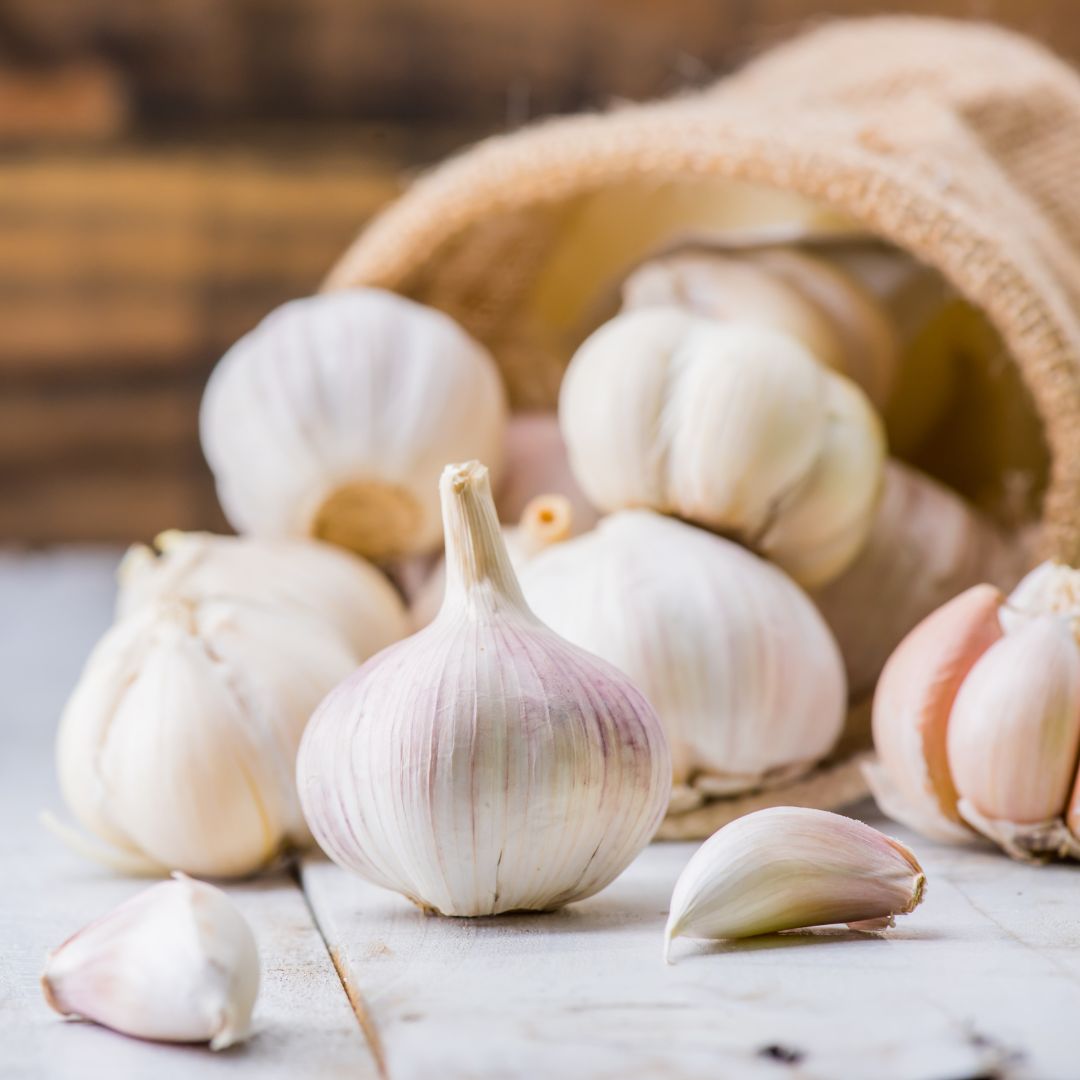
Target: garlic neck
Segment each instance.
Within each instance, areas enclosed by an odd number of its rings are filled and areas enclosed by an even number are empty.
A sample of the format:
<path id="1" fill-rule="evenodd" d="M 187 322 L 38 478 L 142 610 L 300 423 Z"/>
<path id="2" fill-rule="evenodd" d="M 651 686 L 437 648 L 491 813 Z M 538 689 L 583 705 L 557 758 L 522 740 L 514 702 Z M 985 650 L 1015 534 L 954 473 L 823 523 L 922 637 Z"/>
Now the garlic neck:
<path id="1" fill-rule="evenodd" d="M 445 537 L 446 589 L 442 612 L 452 611 L 464 605 L 492 610 L 508 610 L 532 617 L 514 573 L 502 534 L 492 496 L 488 469 L 477 461 L 449 466 L 444 469 L 440 482 L 440 490 Z"/>

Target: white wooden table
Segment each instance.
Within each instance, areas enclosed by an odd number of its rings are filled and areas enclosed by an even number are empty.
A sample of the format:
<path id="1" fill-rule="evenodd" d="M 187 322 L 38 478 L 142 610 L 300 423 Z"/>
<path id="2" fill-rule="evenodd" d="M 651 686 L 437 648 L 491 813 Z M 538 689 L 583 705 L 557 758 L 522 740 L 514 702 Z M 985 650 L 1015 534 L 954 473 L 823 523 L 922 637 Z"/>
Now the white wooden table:
<path id="1" fill-rule="evenodd" d="M 662 929 L 671 886 L 693 845 L 654 845 L 607 892 L 560 913 L 466 922 L 424 917 L 403 900 L 344 875 L 325 861 L 311 857 L 296 876 L 282 874 L 228 888 L 257 931 L 265 973 L 252 1041 L 223 1053 L 140 1043 L 86 1024 L 63 1022 L 45 1006 L 37 982 L 46 948 L 146 884 L 113 875 L 70 854 L 37 823 L 40 810 L 61 808 L 52 772 L 52 739 L 60 707 L 90 646 L 109 621 L 115 551 L 0 556 L 0 868 L 0 1076 L 6 1078 L 343 1077 L 441 1078 L 660 1078 L 799 1077 L 926 1080 L 972 1077 L 1080 1078 L 1080 867 L 1021 867 L 989 851 L 944 849 L 886 826 L 916 848 L 930 877 L 927 901 L 884 938 L 832 930 L 723 945 L 676 942 L 676 966 L 662 964 Z"/>

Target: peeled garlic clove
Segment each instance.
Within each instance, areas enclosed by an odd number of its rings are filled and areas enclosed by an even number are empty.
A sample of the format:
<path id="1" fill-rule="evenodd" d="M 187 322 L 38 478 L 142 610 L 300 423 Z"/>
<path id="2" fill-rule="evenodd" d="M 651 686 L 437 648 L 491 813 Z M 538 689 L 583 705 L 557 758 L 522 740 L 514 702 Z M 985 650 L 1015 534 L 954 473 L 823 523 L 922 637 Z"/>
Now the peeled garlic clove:
<path id="1" fill-rule="evenodd" d="M 961 686 L 977 662 L 1002 636 L 997 614 L 1004 599 L 993 586 L 981 585 L 971 588 L 930 615 L 905 638 L 886 664 L 874 697 L 872 727 L 878 766 L 867 771 L 867 778 L 882 809 L 893 818 L 937 839 L 959 839 L 964 833 L 946 740 L 952 710 Z"/>
<path id="2" fill-rule="evenodd" d="M 1077 760 L 1080 753 L 1080 650 L 1065 619 L 1045 614 L 1027 621 L 987 649 L 965 678 L 953 706 L 947 733 L 948 762 L 960 797 L 959 812 L 966 821 L 1015 857 L 1028 858 L 1044 853 L 1080 855 L 1080 844 L 1068 831 L 1062 821 L 1077 772 Z"/>
<path id="3" fill-rule="evenodd" d="M 441 534 L 435 486 L 443 461 L 474 455 L 500 461 L 506 414 L 505 394 L 492 357 L 445 314 L 377 289 L 349 289 L 292 302 L 276 310 L 231 349 L 213 372 L 204 396 L 200 420 L 202 442 L 227 517 L 236 530 L 265 538 L 316 537 L 378 560 L 435 549 Z"/>
<path id="4" fill-rule="evenodd" d="M 567 500 L 574 532 L 582 532 L 592 527 L 600 516 L 586 498 L 571 471 L 565 446 L 559 429 L 557 413 L 552 412 L 530 412 L 511 415 L 507 429 L 501 482 L 496 492 L 496 505 L 500 520 L 506 522 L 519 522 L 533 498 L 557 495 Z"/>
<path id="5" fill-rule="evenodd" d="M 673 753 L 675 785 L 693 784 L 713 794 L 738 793 L 773 784 L 807 771 L 831 749 L 843 726 L 846 695 L 841 655 L 811 601 L 780 570 L 730 541 L 650 511 L 628 510 L 609 515 L 592 532 L 546 549 L 522 569 L 522 588 L 535 613 L 560 635 L 614 664 L 635 682 L 661 715 Z"/>
<path id="6" fill-rule="evenodd" d="M 127 1035 L 166 1042 L 208 1042 L 217 1051 L 246 1038 L 259 985 L 259 958 L 251 927 L 223 891 L 178 873 L 173 880 L 152 886 L 75 934 L 49 956 L 41 982 L 47 1001 L 61 1015 L 90 1020 Z"/>
<path id="7" fill-rule="evenodd" d="M 768 265 L 741 255 L 710 253 L 682 253 L 649 260 L 628 277 L 622 288 L 623 311 L 649 307 L 677 307 L 714 320 L 743 322 L 776 329 L 798 340 L 823 364 L 837 370 L 844 370 L 845 350 L 839 333 L 821 308 Z"/>
<path id="8" fill-rule="evenodd" d="M 309 715 L 324 693 L 356 666 L 357 657 L 334 628 L 303 612 L 234 601 L 208 600 L 198 603 L 165 600 L 139 609 L 112 627 L 92 653 L 62 716 L 56 749 L 61 790 L 75 817 L 92 834 L 118 850 L 123 865 L 140 859 L 146 868 L 179 869 L 208 876 L 238 876 L 256 871 L 274 859 L 283 847 L 305 844 L 309 838 L 297 800 L 293 770 L 297 745 Z"/>
<path id="9" fill-rule="evenodd" d="M 340 631 L 361 661 L 408 633 L 406 611 L 395 589 L 381 572 L 365 560 L 332 545 L 311 541 L 271 541 L 171 530 L 156 537 L 153 549 L 135 544 L 125 555 L 118 573 L 117 616 L 121 618 L 142 607 L 167 599 L 232 599 L 279 605 L 319 617 Z"/>
<path id="10" fill-rule="evenodd" d="M 307 728 L 296 767 L 301 798 L 311 831 L 330 858 L 374 883 L 398 891 L 423 908 L 446 915 L 474 916 L 521 910 L 549 910 L 594 894 L 617 876 L 650 839 L 663 816 L 671 786 L 671 761 L 660 722 L 640 691 L 616 669 L 561 639 L 537 619 L 523 599 L 499 529 L 486 468 L 475 462 L 445 468 L 441 483 L 447 550 L 447 590 L 441 613 L 426 629 L 374 657 L 323 700 Z"/>
<path id="11" fill-rule="evenodd" d="M 809 808 L 775 807 L 748 814 L 723 827 L 696 851 L 675 884 L 665 935 L 665 957 L 669 957 L 671 942 L 678 937 L 730 939 L 845 922 L 854 929 L 877 930 L 891 926 L 895 916 L 909 913 L 923 900 L 926 877 L 911 850 L 865 824 L 833 813 Z"/>
<path id="12" fill-rule="evenodd" d="M 574 471 L 590 500 L 606 511 L 639 506 L 677 515 L 755 546 L 767 534 L 777 541 L 782 566 L 797 576 L 804 569 L 817 584 L 825 569 L 837 574 L 854 554 L 869 529 L 883 458 L 879 426 L 870 409 L 851 406 L 851 396 L 862 393 L 848 383 L 846 391 L 795 339 L 769 328 L 739 323 L 716 323 L 672 308 L 645 308 L 619 316 L 595 332 L 578 350 L 565 376 L 560 396 L 560 418 Z M 858 446 L 865 456 L 853 467 L 859 476 L 840 477 L 846 466 L 835 463 L 841 444 Z"/>
<path id="13" fill-rule="evenodd" d="M 805 587 L 812 588 L 832 580 L 855 559 L 870 532 L 882 482 L 882 464 L 886 451 L 884 428 L 864 394 L 854 384 L 836 376 L 827 382 L 827 427 L 823 448 L 811 473 L 778 511 L 774 522 L 755 543 L 760 552 L 780 565 Z"/>
<path id="14" fill-rule="evenodd" d="M 885 468 L 883 490 L 866 544 L 846 571 L 816 593 L 814 599 L 836 637 L 846 664 L 850 697 L 857 702 L 870 693 L 891 653 L 917 624 L 961 592 L 983 582 L 1009 589 L 1021 575 L 1026 561 L 1026 552 L 957 494 L 902 462 L 888 461 Z"/>

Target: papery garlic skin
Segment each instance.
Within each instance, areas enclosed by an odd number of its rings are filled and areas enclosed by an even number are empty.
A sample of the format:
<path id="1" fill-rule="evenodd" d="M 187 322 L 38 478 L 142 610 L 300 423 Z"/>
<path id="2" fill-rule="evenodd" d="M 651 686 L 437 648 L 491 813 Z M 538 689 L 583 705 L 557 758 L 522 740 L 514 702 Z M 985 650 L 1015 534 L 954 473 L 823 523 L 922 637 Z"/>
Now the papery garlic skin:
<path id="1" fill-rule="evenodd" d="M 662 718 L 672 750 L 675 785 L 693 784 L 710 794 L 740 793 L 785 780 L 808 770 L 829 752 L 842 728 L 847 698 L 842 660 L 832 636 L 808 597 L 780 570 L 728 540 L 647 510 L 626 510 L 607 516 L 592 532 L 546 549 L 523 568 L 521 581 L 526 598 L 538 617 L 565 638 L 614 664 L 638 685 Z"/>
<path id="2" fill-rule="evenodd" d="M 899 461 L 886 462 L 882 495 L 867 542 L 845 572 L 814 594 L 814 599 L 838 641 L 846 665 L 850 698 L 857 702 L 870 694 L 891 653 L 918 623 L 962 591 L 984 582 L 1008 589 L 1023 575 L 1027 553 L 958 495 L 936 481 Z"/>
<path id="3" fill-rule="evenodd" d="M 246 920 L 222 890 L 177 874 L 176 879 L 150 887 L 72 936 L 49 956 L 41 982 L 48 1003 L 61 1015 L 91 1020 L 122 1033 L 145 1039 L 185 1043 L 208 1042 L 213 1050 L 221 1050 L 247 1037 L 259 984 L 259 961 L 255 938 Z"/>
<path id="4" fill-rule="evenodd" d="M 267 538 L 316 536 L 376 560 L 435 549 L 441 534 L 435 486 L 443 462 L 477 454 L 496 464 L 500 461 L 506 414 L 505 394 L 493 358 L 446 315 L 396 295 L 376 289 L 351 289 L 294 301 L 274 311 L 227 353 L 210 377 L 199 419 L 203 448 L 216 479 L 220 501 L 231 524 L 241 532 Z"/>
<path id="5" fill-rule="evenodd" d="M 574 534 L 584 532 L 593 526 L 600 516 L 584 495 L 572 473 L 555 412 L 525 412 L 512 415 L 507 426 L 503 464 L 502 479 L 495 494 L 496 506 L 501 522 L 518 523 L 531 500 L 539 496 L 562 495 L 568 502 Z"/>
<path id="6" fill-rule="evenodd" d="M 1061 819 L 1076 780 L 1080 740 L 1080 652 L 1067 620 L 1052 614 L 1030 619 L 986 649 L 962 683 L 948 721 L 948 762 L 960 797 L 958 808 L 963 819 L 1018 859 L 1042 852 L 1080 857 L 1080 843 Z"/>
<path id="7" fill-rule="evenodd" d="M 225 600 L 164 601 L 138 609 L 109 630 L 92 653 L 64 711 L 56 743 L 61 791 L 74 816 L 90 833 L 117 850 L 119 864 L 160 872 L 173 868 L 214 878 L 250 874 L 272 861 L 284 847 L 303 845 L 310 839 L 296 797 L 294 774 L 296 748 L 311 711 L 326 692 L 356 666 L 356 655 L 333 627 L 300 611 Z"/>
<path id="8" fill-rule="evenodd" d="M 1080 570 L 1050 559 L 1032 570 L 1014 587 L 1000 613 L 1001 623 L 1007 632 L 1019 630 L 1026 621 L 1048 614 L 1057 614 L 1070 620 L 1073 634 L 1080 637 Z"/>
<path id="9" fill-rule="evenodd" d="M 770 555 L 804 585 L 821 585 L 844 570 L 870 532 L 886 449 L 881 424 L 857 388 L 820 365 L 795 339 L 769 328 L 740 323 L 718 323 L 671 307 L 629 311 L 601 327 L 579 348 L 566 373 L 560 395 L 560 420 L 574 473 L 590 501 L 603 510 L 644 507 L 680 516 L 758 547 L 771 547 Z"/>
<path id="10" fill-rule="evenodd" d="M 169 599 L 196 601 L 209 598 L 259 602 L 293 608 L 326 620 L 344 636 L 359 662 L 409 633 L 405 608 L 395 589 L 381 572 L 365 560 L 332 545 L 311 541 L 271 541 L 171 530 L 157 537 L 152 548 L 138 543 L 129 548 L 118 571 L 117 615 L 119 619 L 149 604 Z"/>
<path id="11" fill-rule="evenodd" d="M 877 930 L 893 925 L 894 916 L 910 913 L 923 900 L 926 877 L 910 849 L 863 823 L 826 811 L 797 807 L 774 807 L 746 815 L 721 828 L 696 851 L 675 884 L 665 934 L 665 957 L 674 938 L 733 939 L 844 922 L 854 929 Z"/>
<path id="12" fill-rule="evenodd" d="M 311 831 L 328 855 L 342 866 L 443 916 L 477 916 L 517 910 L 548 910 L 591 895 L 612 881 L 650 839 L 663 816 L 670 789 L 671 761 L 660 722 L 642 694 L 618 671 L 558 637 L 532 614 L 521 595 L 499 531 L 486 469 L 475 462 L 446 468 L 440 484 L 446 525 L 448 584 L 444 606 L 432 625 L 376 656 L 330 694 L 315 713 L 302 741 L 297 768 L 300 796 Z"/>

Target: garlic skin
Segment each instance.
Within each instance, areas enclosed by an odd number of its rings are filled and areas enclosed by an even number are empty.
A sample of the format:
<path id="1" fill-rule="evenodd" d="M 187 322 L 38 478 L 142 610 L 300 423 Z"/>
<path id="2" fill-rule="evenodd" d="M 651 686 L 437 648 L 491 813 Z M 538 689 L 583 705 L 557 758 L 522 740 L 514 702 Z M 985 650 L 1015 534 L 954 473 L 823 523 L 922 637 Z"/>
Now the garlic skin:
<path id="1" fill-rule="evenodd" d="M 828 753 L 843 729 L 846 691 L 842 661 L 835 642 L 811 601 L 780 570 L 728 540 L 648 510 L 625 510 L 604 518 L 594 531 L 546 549 L 523 568 L 521 582 L 526 599 L 539 618 L 564 638 L 614 664 L 637 684 L 661 716 L 671 748 L 676 786 L 691 784 L 709 795 L 736 794 L 781 782 L 805 772 Z"/>
<path id="2" fill-rule="evenodd" d="M 131 545 L 118 570 L 117 618 L 122 618 L 141 608 L 168 599 L 202 600 L 208 598 L 227 598 L 297 609 L 325 620 L 339 631 L 361 661 L 409 633 L 405 608 L 395 589 L 381 572 L 365 560 L 332 545 L 311 541 L 271 541 L 171 530 L 158 535 L 152 548 L 142 544 Z"/>
<path id="3" fill-rule="evenodd" d="M 222 890 L 177 873 L 172 880 L 151 886 L 71 937 L 49 956 L 41 982 L 48 1005 L 62 1015 L 90 1020 L 127 1035 L 157 1041 L 188 1043 L 209 1042 L 211 1050 L 221 1050 L 247 1037 L 259 984 L 259 959 L 254 935 L 245 919 Z"/>
<path id="4" fill-rule="evenodd" d="M 909 913 L 923 900 L 926 878 L 914 854 L 905 846 L 863 823 L 826 811 L 797 807 L 775 807 L 744 815 L 720 829 L 695 852 L 674 887 L 665 935 L 665 959 L 669 959 L 672 940 L 680 936 L 709 939 L 733 939 L 844 922 L 853 929 L 872 931 L 893 926 L 895 916 Z"/>
<path id="5" fill-rule="evenodd" d="M 443 462 L 475 454 L 499 463 L 507 411 L 504 390 L 491 355 L 444 314 L 388 292 L 374 289 L 350 289 L 294 301 L 276 310 L 230 349 L 210 376 L 199 419 L 203 449 L 217 482 L 219 499 L 231 524 L 240 532 L 264 538 L 316 537 L 377 560 L 434 550 L 441 536 L 435 485 Z"/>
<path id="6" fill-rule="evenodd" d="M 481 916 L 521 910 L 549 910 L 594 894 L 615 878 L 650 839 L 662 818 L 670 790 L 671 761 L 660 722 L 642 694 L 616 669 L 559 638 L 530 612 L 519 589 L 498 526 L 486 467 L 474 462 L 445 468 L 440 484 L 447 542 L 447 590 L 443 608 L 430 626 L 370 660 L 321 703 L 304 735 L 297 766 L 301 802 L 315 839 L 335 862 L 376 884 L 399 892 L 424 909 L 448 916 Z"/>
<path id="7" fill-rule="evenodd" d="M 574 534 L 586 531 L 598 521 L 600 515 L 585 497 L 572 473 L 555 412 L 528 412 L 512 414 L 506 432 L 502 479 L 495 493 L 495 501 L 500 520 L 506 522 L 518 522 L 532 500 L 538 497 L 557 495 L 567 500 Z"/>
<path id="8" fill-rule="evenodd" d="M 1026 552 L 963 499 L 945 486 L 899 461 L 886 462 L 882 494 L 866 544 L 846 571 L 812 596 L 838 641 L 845 662 L 851 701 L 860 701 L 871 694 L 888 658 L 907 634 L 923 619 L 966 589 L 985 582 L 1007 590 L 1021 578 L 1027 559 Z"/>
<path id="9" fill-rule="evenodd" d="M 94 649 L 64 711 L 57 739 L 58 772 L 63 797 L 80 824 L 105 845 L 98 857 L 123 869 L 158 874 L 174 868 L 211 878 L 247 875 L 269 864 L 284 847 L 301 846 L 310 840 L 295 793 L 295 752 L 310 713 L 322 696 L 356 665 L 357 657 L 335 628 L 301 611 L 229 600 L 171 601 L 143 606 L 113 626 Z"/>
<path id="10" fill-rule="evenodd" d="M 805 587 L 816 587 L 839 575 L 856 555 L 871 528 L 886 451 L 881 424 L 860 390 L 820 365 L 796 340 L 773 329 L 742 323 L 719 323 L 670 307 L 630 311 L 601 326 L 579 349 L 566 372 L 560 395 L 560 421 L 574 473 L 591 503 L 606 511 L 640 506 L 675 515 L 731 536 L 768 555 Z"/>
<path id="11" fill-rule="evenodd" d="M 1080 858 L 1077 773 L 1080 754 L 1080 649 L 1073 598 L 1078 575 L 1068 568 L 1047 564 L 1034 570 L 1006 600 L 988 584 L 972 588 L 928 617 L 901 643 L 884 670 L 874 700 L 873 731 L 879 761 L 866 775 L 883 811 L 932 837 L 969 838 L 976 832 L 995 842 L 1014 858 L 1036 862 L 1052 857 Z"/>

